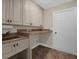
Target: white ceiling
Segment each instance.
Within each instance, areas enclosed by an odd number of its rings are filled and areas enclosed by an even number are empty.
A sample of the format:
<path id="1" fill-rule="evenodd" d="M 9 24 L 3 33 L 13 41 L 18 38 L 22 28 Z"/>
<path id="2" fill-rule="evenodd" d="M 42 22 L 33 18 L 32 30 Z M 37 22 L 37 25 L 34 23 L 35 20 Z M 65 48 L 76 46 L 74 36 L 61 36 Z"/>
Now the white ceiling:
<path id="1" fill-rule="evenodd" d="M 38 4 L 43 8 L 45 9 L 57 6 L 58 5 L 71 1 L 73 0 L 34 0 L 34 2 Z"/>

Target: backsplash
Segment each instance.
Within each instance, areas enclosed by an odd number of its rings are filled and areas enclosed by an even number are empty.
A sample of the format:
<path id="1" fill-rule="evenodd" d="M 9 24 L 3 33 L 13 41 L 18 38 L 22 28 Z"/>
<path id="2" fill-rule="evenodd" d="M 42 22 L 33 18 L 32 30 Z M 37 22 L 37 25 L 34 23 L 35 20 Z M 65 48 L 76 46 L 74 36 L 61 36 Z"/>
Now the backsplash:
<path id="1" fill-rule="evenodd" d="M 2 25 L 2 34 L 4 34 L 9 31 L 11 32 L 9 33 L 16 33 L 17 31 L 17 29 L 10 25 Z"/>

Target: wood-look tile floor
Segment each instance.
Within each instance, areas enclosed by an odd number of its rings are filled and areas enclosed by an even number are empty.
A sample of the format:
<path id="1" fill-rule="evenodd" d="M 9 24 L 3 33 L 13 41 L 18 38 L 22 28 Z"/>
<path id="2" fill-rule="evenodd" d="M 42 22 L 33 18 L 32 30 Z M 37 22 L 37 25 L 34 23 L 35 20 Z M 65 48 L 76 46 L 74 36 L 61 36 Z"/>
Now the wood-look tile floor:
<path id="1" fill-rule="evenodd" d="M 77 59 L 77 57 L 75 55 L 69 54 L 55 50 L 55 49 L 48 48 L 43 46 L 39 46 L 34 49 L 33 50 L 32 55 L 32 59 Z"/>

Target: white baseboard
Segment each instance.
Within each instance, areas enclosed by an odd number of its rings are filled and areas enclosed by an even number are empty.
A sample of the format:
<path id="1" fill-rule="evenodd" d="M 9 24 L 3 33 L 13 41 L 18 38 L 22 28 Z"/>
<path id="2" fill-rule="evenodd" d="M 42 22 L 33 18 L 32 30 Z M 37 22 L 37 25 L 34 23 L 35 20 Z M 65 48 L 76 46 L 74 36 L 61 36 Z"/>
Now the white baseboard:
<path id="1" fill-rule="evenodd" d="M 74 55 L 78 56 L 76 55 L 78 54 L 71 53 L 64 51 L 62 51 L 53 47 L 50 46 L 42 43 L 39 43 L 39 45 L 43 46 L 54 49 L 62 52 Z"/>
<path id="2" fill-rule="evenodd" d="M 33 49 L 40 45 L 39 43 L 34 46 L 31 48 Z"/>
<path id="3" fill-rule="evenodd" d="M 38 44 L 49 48 L 54 48 L 50 46 L 42 43 L 40 43 Z"/>
<path id="4" fill-rule="evenodd" d="M 32 47 L 32 49 L 33 49 L 40 45 L 43 46 L 50 48 L 55 49 L 55 48 L 46 44 L 40 43 L 38 43 L 38 44 Z M 57 50 L 63 52 L 65 51 L 63 51 L 56 49 Z M 66 52 L 64 53 L 69 53 L 67 52 Z M 70 53 L 68 54 L 73 54 L 71 53 Z M 77 55 L 75 54 L 74 54 L 72 55 Z"/>
<path id="5" fill-rule="evenodd" d="M 32 47 L 32 49 L 33 49 L 40 45 L 43 46 L 50 48 L 54 48 L 50 46 L 42 43 L 39 43 Z"/>

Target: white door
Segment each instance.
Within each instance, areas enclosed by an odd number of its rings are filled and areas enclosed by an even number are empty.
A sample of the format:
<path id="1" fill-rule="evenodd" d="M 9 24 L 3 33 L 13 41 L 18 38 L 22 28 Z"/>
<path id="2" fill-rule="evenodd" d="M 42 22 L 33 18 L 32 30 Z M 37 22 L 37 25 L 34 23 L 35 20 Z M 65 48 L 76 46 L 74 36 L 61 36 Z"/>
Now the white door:
<path id="1" fill-rule="evenodd" d="M 53 13 L 53 48 L 54 48 L 58 50 L 70 53 L 75 54 L 76 54 L 77 44 L 76 46 L 77 40 L 77 25 L 76 25 L 77 23 L 77 19 L 76 15 L 77 17 L 76 12 L 76 7 L 72 7 L 74 8 L 70 8 L 59 11 Z"/>

